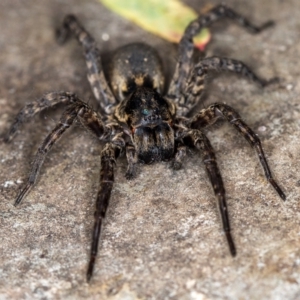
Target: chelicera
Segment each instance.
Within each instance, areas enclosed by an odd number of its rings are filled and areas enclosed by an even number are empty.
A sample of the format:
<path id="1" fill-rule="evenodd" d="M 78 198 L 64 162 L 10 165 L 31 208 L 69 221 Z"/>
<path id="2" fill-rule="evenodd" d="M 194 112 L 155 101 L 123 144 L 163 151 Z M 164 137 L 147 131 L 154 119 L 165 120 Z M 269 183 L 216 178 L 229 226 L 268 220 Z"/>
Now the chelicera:
<path id="1" fill-rule="evenodd" d="M 142 163 L 148 164 L 161 161 L 171 161 L 175 169 L 181 168 L 188 147 L 195 148 L 200 153 L 218 202 L 224 231 L 232 257 L 236 255 L 236 249 L 231 235 L 224 187 L 213 149 L 203 130 L 220 119 L 224 119 L 235 127 L 250 144 L 257 153 L 267 179 L 282 199 L 286 196 L 273 178 L 258 137 L 233 108 L 223 103 L 216 103 L 195 113 L 192 117 L 187 117 L 198 103 L 205 85 L 205 78 L 209 72 L 215 70 L 232 72 L 246 77 L 263 87 L 272 82 L 261 78 L 242 62 L 228 58 L 214 57 L 204 58 L 194 64 L 193 57 L 194 50 L 193 39 L 203 27 L 207 27 L 221 18 L 229 18 L 253 33 L 258 33 L 272 25 L 272 22 L 266 22 L 259 28 L 231 9 L 223 5 L 219 5 L 199 17 L 188 25 L 179 44 L 178 58 L 174 74 L 165 95 L 164 93 L 164 77 L 159 56 L 154 49 L 147 45 L 138 43 L 128 45 L 116 51 L 113 57 L 109 84 L 104 77 L 100 53 L 93 38 L 82 26 L 74 15 L 70 15 L 65 18 L 62 26 L 58 31 L 58 42 L 64 42 L 70 33 L 74 35 L 84 50 L 88 72 L 88 78 L 94 94 L 99 104 L 99 112 L 93 109 L 76 95 L 70 92 L 50 92 L 34 102 L 27 104 L 19 113 L 4 139 L 7 143 L 12 140 L 20 125 L 45 109 L 63 102 L 67 106 L 59 122 L 42 143 L 37 151 L 29 177 L 16 199 L 15 206 L 19 204 L 33 187 L 46 156 L 51 148 L 71 125 L 77 120 L 104 145 L 101 154 L 100 184 L 96 202 L 96 207 L 90 258 L 87 273 L 87 281 L 91 279 L 95 264 L 102 223 L 105 216 L 114 182 L 114 167 L 120 154 L 126 153 L 128 164 L 126 175 L 128 179 L 134 178 L 137 164 Z"/>

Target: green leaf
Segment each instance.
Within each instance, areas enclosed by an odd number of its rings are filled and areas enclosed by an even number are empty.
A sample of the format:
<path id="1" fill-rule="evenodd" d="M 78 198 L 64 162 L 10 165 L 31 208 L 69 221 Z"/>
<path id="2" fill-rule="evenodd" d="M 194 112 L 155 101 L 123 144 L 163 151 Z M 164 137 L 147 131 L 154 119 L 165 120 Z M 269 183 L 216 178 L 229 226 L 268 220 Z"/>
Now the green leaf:
<path id="1" fill-rule="evenodd" d="M 116 13 L 132 21 L 144 29 L 171 42 L 179 42 L 187 25 L 193 20 L 197 18 L 198 14 L 194 10 L 177 0 L 98 0 L 107 7 Z M 195 46 L 202 50 L 203 50 L 211 38 L 208 29 L 203 29 L 200 33 L 194 40 Z"/>

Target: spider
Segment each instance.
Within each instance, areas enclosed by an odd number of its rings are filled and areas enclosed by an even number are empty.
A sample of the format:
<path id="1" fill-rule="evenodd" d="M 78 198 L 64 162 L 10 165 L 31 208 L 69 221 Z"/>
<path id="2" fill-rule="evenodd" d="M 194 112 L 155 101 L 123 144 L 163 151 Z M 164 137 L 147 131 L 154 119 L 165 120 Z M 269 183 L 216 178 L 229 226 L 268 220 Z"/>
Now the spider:
<path id="1" fill-rule="evenodd" d="M 222 118 L 234 126 L 250 144 L 257 153 L 267 179 L 282 199 L 285 200 L 285 195 L 272 176 L 259 138 L 232 107 L 222 103 L 216 103 L 195 113 L 193 117 L 187 117 L 198 103 L 205 85 L 204 81 L 208 73 L 213 70 L 228 71 L 247 77 L 263 87 L 275 81 L 274 79 L 266 80 L 259 77 L 241 61 L 218 57 L 208 57 L 194 63 L 193 58 L 194 51 L 193 38 L 202 29 L 223 18 L 231 19 L 252 33 L 258 33 L 274 24 L 271 20 L 260 26 L 256 26 L 235 11 L 224 5 L 218 5 L 196 19 L 187 26 L 179 44 L 178 60 L 167 93 L 163 95 L 164 87 L 164 77 L 159 56 L 153 48 L 145 44 L 137 43 L 124 46 L 116 51 L 113 57 L 109 76 L 110 82 L 106 81 L 102 67 L 100 53 L 93 38 L 73 15 L 66 16 L 61 27 L 58 31 L 58 41 L 62 43 L 68 38 L 69 34 L 73 34 L 83 48 L 87 65 L 88 79 L 99 105 L 99 113 L 73 93 L 64 91 L 48 93 L 34 102 L 27 104 L 19 113 L 4 138 L 5 143 L 11 141 L 20 125 L 45 109 L 63 102 L 67 106 L 58 123 L 41 144 L 35 156 L 29 178 L 18 195 L 14 205 L 18 205 L 32 189 L 47 154 L 65 131 L 77 120 L 100 141 L 106 143 L 101 152 L 100 184 L 97 196 L 91 250 L 87 273 L 87 282 L 91 279 L 94 269 L 102 223 L 105 216 L 114 182 L 114 166 L 119 155 L 125 152 L 128 163 L 126 178 L 131 179 L 135 177 L 137 164 L 148 164 L 161 161 L 172 161 L 173 169 L 180 169 L 189 147 L 199 150 L 218 203 L 223 227 L 231 255 L 236 256 L 236 250 L 231 233 L 224 187 L 213 149 L 203 130 Z"/>

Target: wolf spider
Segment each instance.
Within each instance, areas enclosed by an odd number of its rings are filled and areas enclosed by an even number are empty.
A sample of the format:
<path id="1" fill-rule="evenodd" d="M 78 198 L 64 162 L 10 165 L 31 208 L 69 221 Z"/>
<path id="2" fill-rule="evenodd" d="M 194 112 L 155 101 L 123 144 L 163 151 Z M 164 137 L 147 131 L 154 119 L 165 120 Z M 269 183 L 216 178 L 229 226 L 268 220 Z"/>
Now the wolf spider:
<path id="1" fill-rule="evenodd" d="M 232 257 L 236 255 L 236 249 L 231 234 L 223 182 L 212 146 L 202 130 L 222 118 L 234 126 L 256 151 L 267 179 L 282 199 L 285 200 L 285 195 L 272 176 L 259 139 L 250 127 L 245 123 L 234 109 L 224 103 L 216 103 L 202 109 L 191 118 L 186 117 L 198 103 L 205 85 L 203 80 L 211 70 L 228 71 L 247 77 L 263 87 L 272 82 L 261 78 L 242 62 L 228 58 L 212 57 L 202 59 L 195 64 L 193 60 L 194 49 L 193 38 L 203 27 L 207 27 L 221 18 L 229 18 L 253 33 L 258 33 L 272 25 L 270 21 L 258 27 L 231 9 L 223 5 L 219 5 L 199 17 L 188 25 L 179 44 L 178 61 L 166 95 L 162 95 L 164 88 L 164 78 L 159 57 L 153 48 L 144 44 L 131 44 L 117 50 L 113 57 L 109 85 L 104 76 L 99 51 L 94 40 L 73 15 L 67 16 L 58 32 L 58 41 L 63 43 L 71 32 L 83 47 L 87 65 L 88 78 L 95 97 L 98 101 L 100 113 L 94 110 L 76 95 L 70 92 L 56 92 L 48 93 L 36 101 L 28 104 L 20 111 L 4 139 L 7 143 L 11 140 L 22 123 L 30 119 L 39 112 L 63 102 L 67 106 L 59 122 L 40 146 L 35 156 L 29 178 L 16 199 L 15 207 L 21 202 L 34 185 L 47 153 L 68 128 L 77 120 L 101 141 L 105 143 L 101 156 L 100 186 L 98 191 L 90 257 L 87 273 L 87 281 L 91 279 L 95 263 L 102 222 L 107 209 L 114 180 L 114 167 L 117 159 L 121 153 L 125 152 L 128 163 L 126 179 L 134 178 L 136 166 L 139 162 L 147 164 L 155 162 L 173 160 L 173 168 L 180 169 L 188 147 L 199 150 L 219 205 L 223 227 Z"/>

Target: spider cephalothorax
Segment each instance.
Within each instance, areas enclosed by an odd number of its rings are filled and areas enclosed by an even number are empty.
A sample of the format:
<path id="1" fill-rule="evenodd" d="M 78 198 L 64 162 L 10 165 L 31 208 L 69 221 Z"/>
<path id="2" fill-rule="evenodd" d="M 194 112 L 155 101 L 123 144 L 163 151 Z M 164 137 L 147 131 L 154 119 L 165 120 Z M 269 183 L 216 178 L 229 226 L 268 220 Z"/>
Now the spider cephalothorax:
<path id="1" fill-rule="evenodd" d="M 231 253 L 234 257 L 236 251 L 230 230 L 224 186 L 217 164 L 213 148 L 202 130 L 220 119 L 226 120 L 237 129 L 257 152 L 266 177 L 282 199 L 286 197 L 272 176 L 258 137 L 242 120 L 238 113 L 226 104 L 216 103 L 195 113 L 192 118 L 187 117 L 198 103 L 203 90 L 205 77 L 211 70 L 221 70 L 233 72 L 245 76 L 263 87 L 271 82 L 260 78 L 241 62 L 233 59 L 214 57 L 205 58 L 194 64 L 192 59 L 194 50 L 192 39 L 203 28 L 224 17 L 232 19 L 253 33 L 257 33 L 270 26 L 273 22 L 268 22 L 259 27 L 254 26 L 246 19 L 224 5 L 219 5 L 195 20 L 188 25 L 180 42 L 178 58 L 174 74 L 166 94 L 162 94 L 164 87 L 164 78 L 159 57 L 154 49 L 147 45 L 135 43 L 121 48 L 113 55 L 109 75 L 111 80 L 108 85 L 103 73 L 100 54 L 94 40 L 73 15 L 66 17 L 58 33 L 58 41 L 63 42 L 70 32 L 74 34 L 84 49 L 88 70 L 88 77 L 95 97 L 98 101 L 100 112 L 97 112 L 71 92 L 61 92 L 47 93 L 40 99 L 25 106 L 17 116 L 4 140 L 8 143 L 17 131 L 19 126 L 42 110 L 60 103 L 65 103 L 67 107 L 59 122 L 38 148 L 28 180 L 15 201 L 17 206 L 34 185 L 46 155 L 62 134 L 77 120 L 99 140 L 105 142 L 101 155 L 100 185 L 96 203 L 95 220 L 92 238 L 91 254 L 87 274 L 87 281 L 92 276 L 96 258 L 102 222 L 107 209 L 114 179 L 114 168 L 116 160 L 122 152 L 126 154 L 128 165 L 126 175 L 127 179 L 135 177 L 135 167 L 138 162 L 147 163 L 172 159 L 174 169 L 180 168 L 189 146 L 199 150 L 215 194 L 217 198 L 223 226 Z"/>
<path id="2" fill-rule="evenodd" d="M 144 87 L 137 87 L 116 109 L 115 115 L 118 121 L 126 123 L 130 130 L 132 142 L 135 147 L 136 155 L 139 161 L 146 163 L 150 163 L 156 161 L 168 160 L 173 157 L 174 149 L 174 133 L 172 126 L 175 116 L 175 105 L 160 95 L 157 91 L 152 88 Z"/>

